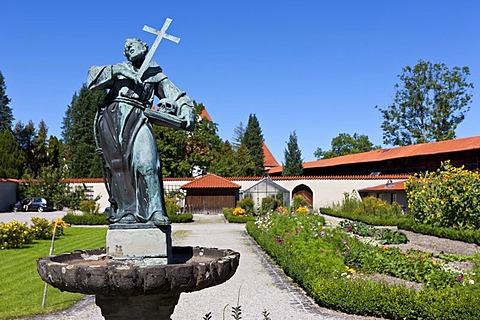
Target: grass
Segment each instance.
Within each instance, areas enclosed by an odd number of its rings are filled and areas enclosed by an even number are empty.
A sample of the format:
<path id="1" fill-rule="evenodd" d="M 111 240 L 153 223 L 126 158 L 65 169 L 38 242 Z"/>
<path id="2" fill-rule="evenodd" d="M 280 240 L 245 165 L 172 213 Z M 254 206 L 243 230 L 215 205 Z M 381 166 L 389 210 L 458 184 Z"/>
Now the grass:
<path id="1" fill-rule="evenodd" d="M 21 249 L 0 250 L 0 298 L 0 319 L 11 319 L 49 313 L 65 309 L 71 306 L 84 295 L 58 291 L 60 290 L 49 286 L 46 301 L 45 309 L 41 308 L 44 284 L 37 272 L 36 267 L 36 260 L 49 254 L 51 240 L 40 240 L 25 248 Z M 73 227 L 65 229 L 65 235 L 55 240 L 55 247 L 54 254 L 56 254 L 83 249 L 91 249 L 105 247 L 106 228 L 77 228 Z"/>

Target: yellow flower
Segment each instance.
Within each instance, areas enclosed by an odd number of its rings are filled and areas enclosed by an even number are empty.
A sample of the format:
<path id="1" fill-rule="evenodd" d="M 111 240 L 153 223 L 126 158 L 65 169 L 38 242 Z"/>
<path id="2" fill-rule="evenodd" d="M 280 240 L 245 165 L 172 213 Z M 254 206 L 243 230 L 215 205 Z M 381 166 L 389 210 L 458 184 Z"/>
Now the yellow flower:
<path id="1" fill-rule="evenodd" d="M 456 195 L 453 199 L 454 202 L 457 202 L 459 199 Z"/>

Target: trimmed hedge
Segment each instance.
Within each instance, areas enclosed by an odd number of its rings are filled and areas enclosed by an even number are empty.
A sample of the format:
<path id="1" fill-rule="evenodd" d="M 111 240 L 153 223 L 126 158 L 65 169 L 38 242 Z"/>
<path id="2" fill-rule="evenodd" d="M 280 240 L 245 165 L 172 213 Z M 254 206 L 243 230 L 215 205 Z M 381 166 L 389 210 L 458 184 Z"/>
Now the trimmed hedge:
<path id="1" fill-rule="evenodd" d="M 387 215 L 371 216 L 338 211 L 330 208 L 320 208 L 321 213 L 333 216 L 366 223 L 371 225 L 380 226 L 397 226 L 398 229 L 405 230 L 427 235 L 470 243 L 480 244 L 480 230 L 472 229 L 458 229 L 437 227 L 432 225 L 422 224 L 414 221 L 414 219 L 410 214 L 400 215 Z"/>
<path id="2" fill-rule="evenodd" d="M 193 214 L 191 213 L 184 213 L 180 214 L 168 214 L 168 217 L 172 223 L 186 223 L 193 222 Z"/>
<path id="3" fill-rule="evenodd" d="M 65 215 L 64 215 L 62 219 L 67 223 L 73 225 L 107 225 L 110 223 L 107 219 L 107 214 L 105 213 L 94 214 L 86 213 L 81 215 L 71 214 L 73 213 L 69 213 Z"/>

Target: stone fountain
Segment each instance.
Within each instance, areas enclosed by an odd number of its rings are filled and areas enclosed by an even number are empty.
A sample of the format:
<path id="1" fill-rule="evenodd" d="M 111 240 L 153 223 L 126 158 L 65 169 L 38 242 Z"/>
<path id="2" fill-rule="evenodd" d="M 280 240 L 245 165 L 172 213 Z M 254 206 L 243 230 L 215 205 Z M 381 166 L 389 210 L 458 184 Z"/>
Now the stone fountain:
<path id="1" fill-rule="evenodd" d="M 147 44 L 139 39 L 126 39 L 124 53 L 129 61 L 113 65 L 91 67 L 88 76 L 88 88 L 94 90 L 108 90 L 106 101 L 99 106 L 95 122 L 95 136 L 106 188 L 110 197 L 111 208 L 105 249 L 78 251 L 42 258 L 37 261 L 38 272 L 44 281 L 60 290 L 94 295 L 105 319 L 170 319 L 181 293 L 196 291 L 222 283 L 232 277 L 238 267 L 240 254 L 228 249 L 192 247 L 172 247 L 171 226 L 166 213 L 160 163 L 151 124 L 155 124 L 183 130 L 193 131 L 195 120 L 192 103 L 189 97 L 169 80 L 152 58 L 160 42 L 164 38 L 178 43 L 180 39 L 166 33 L 172 19 L 167 19 L 160 31 L 146 25 L 142 30 L 155 34 L 156 38 L 150 50 Z M 158 106 L 153 106 L 154 96 L 159 99 Z"/>

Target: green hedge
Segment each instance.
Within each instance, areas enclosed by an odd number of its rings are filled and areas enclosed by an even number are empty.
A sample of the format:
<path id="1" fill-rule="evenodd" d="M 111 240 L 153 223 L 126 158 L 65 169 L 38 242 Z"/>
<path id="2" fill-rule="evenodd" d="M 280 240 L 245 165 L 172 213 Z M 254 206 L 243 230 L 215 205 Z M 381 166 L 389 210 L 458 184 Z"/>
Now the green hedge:
<path id="1" fill-rule="evenodd" d="M 73 225 L 106 225 L 110 223 L 107 219 L 107 213 L 91 214 L 87 213 L 79 215 L 68 213 L 62 219 L 67 223 Z"/>
<path id="2" fill-rule="evenodd" d="M 342 236 L 332 231 L 325 231 L 321 232 L 319 228 L 311 229 L 319 223 L 304 223 L 300 217 L 295 220 L 287 221 L 288 217 L 279 217 L 280 221 L 269 224 L 269 230 L 262 229 L 259 222 L 248 222 L 246 227 L 248 232 L 288 275 L 311 295 L 319 305 L 349 313 L 395 319 L 477 319 L 480 312 L 480 289 L 477 284 L 473 286 L 462 286 L 458 284 L 454 286 L 440 289 L 436 287 L 427 287 L 421 290 L 408 289 L 404 286 L 390 285 L 360 278 L 350 279 L 332 276 L 336 270 L 345 270 L 345 265 L 339 250 L 345 243 Z M 348 239 L 348 245 L 353 246 L 351 242 L 356 240 Z M 292 230 L 292 223 L 296 223 L 297 227 Z M 480 280 L 475 276 L 476 283 Z M 315 237 L 310 236 L 315 231 Z"/>
<path id="3" fill-rule="evenodd" d="M 444 228 L 415 222 L 413 217 L 407 214 L 403 215 L 387 215 L 371 216 L 338 211 L 330 208 L 321 208 L 320 211 L 324 214 L 347 219 L 356 221 L 360 221 L 371 225 L 382 226 L 397 226 L 398 229 L 405 230 L 427 235 L 470 243 L 480 244 L 480 230 L 474 229 L 462 229 Z"/>
<path id="4" fill-rule="evenodd" d="M 172 223 L 185 223 L 192 222 L 193 220 L 193 214 L 191 213 L 183 213 L 181 214 L 168 214 L 168 217 Z"/>

